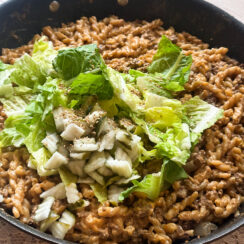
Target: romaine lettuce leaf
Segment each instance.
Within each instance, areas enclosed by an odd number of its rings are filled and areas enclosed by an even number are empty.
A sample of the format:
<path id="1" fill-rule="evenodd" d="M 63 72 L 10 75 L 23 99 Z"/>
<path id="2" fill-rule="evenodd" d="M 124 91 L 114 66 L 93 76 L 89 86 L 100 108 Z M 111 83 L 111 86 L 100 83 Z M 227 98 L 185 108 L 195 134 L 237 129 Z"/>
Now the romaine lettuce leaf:
<path id="1" fill-rule="evenodd" d="M 151 200 L 154 200 L 159 197 L 160 192 L 170 187 L 170 185 L 174 182 L 188 177 L 188 176 L 182 167 L 172 161 L 165 159 L 160 172 L 146 175 L 143 180 L 139 182 L 136 180 L 132 181 L 133 185 L 121 193 L 119 197 L 119 201 L 123 201 L 126 198 L 132 193 L 134 192 L 138 192 L 143 194 L 148 198 Z"/>
<path id="2" fill-rule="evenodd" d="M 28 135 L 30 131 L 30 127 L 31 121 L 32 118 L 28 116 L 25 114 L 15 114 L 17 115 L 12 115 L 7 118 L 4 123 L 4 129 L 7 128 L 13 128 L 15 127 L 17 131 L 24 135 L 22 136 L 26 136 Z"/>
<path id="3" fill-rule="evenodd" d="M 161 130 L 162 130 L 176 123 L 181 123 L 181 116 L 179 116 L 179 115 L 176 110 L 175 110 L 170 107 L 165 106 L 163 107 L 158 107 L 148 108 L 145 113 L 145 118 L 147 122 L 148 122 L 155 127 Z"/>
<path id="4" fill-rule="evenodd" d="M 167 129 L 166 131 L 161 138 L 162 141 L 155 146 L 157 150 L 157 154 L 159 158 L 163 158 L 166 157 L 170 159 L 175 162 L 182 164 L 185 164 L 190 155 L 191 145 L 191 139 L 189 127 L 186 123 L 181 123 L 177 124 L 174 124 L 174 126 Z"/>
<path id="5" fill-rule="evenodd" d="M 53 70 L 52 65 L 52 60 L 57 53 L 52 47 L 52 45 L 48 42 L 44 42 L 42 37 L 39 41 L 35 42 L 32 57 L 27 54 L 25 54 L 14 63 L 14 65 L 1 65 L 0 75 L 0 95 L 6 96 L 1 90 L 8 91 L 8 96 L 13 94 L 13 89 L 16 90 L 16 89 L 12 87 L 11 82 L 12 82 L 18 85 L 30 88 L 34 88 L 40 84 L 42 85 L 46 80 L 46 76 Z"/>
<path id="6" fill-rule="evenodd" d="M 151 74 L 146 74 L 143 76 L 139 76 L 136 80 L 136 84 L 139 89 L 142 93 L 145 93 L 146 91 L 162 96 L 166 97 L 171 98 L 172 96 L 171 92 L 167 91 L 163 86 L 165 85 L 162 79 L 155 79 L 155 77 Z"/>
<path id="7" fill-rule="evenodd" d="M 34 124 L 33 124 L 29 127 L 30 133 L 25 137 L 24 142 L 24 143 L 27 148 L 29 152 L 29 153 L 33 153 L 33 152 L 37 151 L 43 147 L 43 144 L 40 142 L 46 137 L 46 133 L 42 126 L 42 125 L 41 121 L 39 121 Z"/>
<path id="8" fill-rule="evenodd" d="M 7 116 L 22 114 L 24 113 L 26 108 L 28 104 L 34 97 L 33 95 L 29 94 L 25 94 L 20 96 L 13 95 L 7 98 L 0 98 L 1 103 L 4 105 L 3 109 Z"/>
<path id="9" fill-rule="evenodd" d="M 29 126 L 30 122 L 30 118 L 27 116 L 23 114 L 15 114 L 17 115 L 12 115 L 8 117 L 5 121 L 4 126 L 5 128 L 1 131 L 0 132 L 0 147 L 12 146 L 19 147 L 24 143 L 25 136 L 27 136 L 28 135 L 30 131 Z"/>
<path id="10" fill-rule="evenodd" d="M 13 66 L 13 72 L 12 72 L 10 77 L 12 82 L 21 86 L 26 86 L 30 88 L 34 88 L 35 87 L 39 84 L 43 84 L 46 80 L 46 76 L 45 75 L 42 71 L 39 64 L 33 60 L 33 58 L 27 54 L 24 54 L 21 58 L 17 60 Z"/>
<path id="11" fill-rule="evenodd" d="M 47 75 L 50 75 L 54 70 L 52 64 L 53 59 L 57 56 L 58 52 L 58 51 L 53 48 L 52 42 L 48 41 L 45 41 L 45 37 L 43 37 L 34 43 L 32 55 L 32 59 L 39 65 L 41 72 Z"/>
<path id="12" fill-rule="evenodd" d="M 166 85 L 164 86 L 167 90 L 174 91 L 178 91 L 183 89 L 183 85 L 187 82 L 189 77 L 192 60 L 191 56 L 185 56 L 180 48 L 172 43 L 167 37 L 163 36 L 162 37 L 158 45 L 158 49 L 156 53 L 153 58 L 153 62 L 151 64 L 148 68 L 149 73 L 160 73 L 161 77 L 166 81 Z M 182 86 L 182 89 L 179 87 Z"/>
<path id="13" fill-rule="evenodd" d="M 172 43 L 166 36 L 162 36 L 158 48 L 157 53 L 154 55 L 152 64 L 147 68 L 149 73 L 145 73 L 138 71 L 134 70 L 130 70 L 129 74 L 134 78 L 132 79 L 142 93 L 147 91 L 166 97 L 171 98 L 174 93 L 180 91 L 184 90 L 184 84 L 188 81 L 192 60 L 191 56 L 185 56 L 180 48 Z"/>
<path id="14" fill-rule="evenodd" d="M 112 117 L 118 114 L 119 111 L 117 106 L 115 105 L 119 103 L 117 98 L 115 97 L 111 98 L 113 99 L 107 100 L 103 100 L 99 101 L 99 104 L 102 109 L 108 113 L 106 114 L 110 117 Z"/>
<path id="15" fill-rule="evenodd" d="M 165 158 L 162 167 L 162 171 L 163 185 L 162 190 L 166 189 L 172 184 L 176 181 L 183 179 L 188 178 L 188 176 L 184 169 L 176 163 L 170 160 L 166 159 Z"/>
<path id="16" fill-rule="evenodd" d="M 9 68 L 2 68 L 2 71 L 0 71 L 0 97 L 8 97 L 12 96 L 13 92 L 13 86 L 12 86 L 10 77 L 12 73 L 15 70 L 12 67 L 12 65 L 9 65 Z"/>
<path id="17" fill-rule="evenodd" d="M 113 88 L 115 97 L 120 100 L 120 101 L 118 105 L 124 108 L 122 109 L 128 110 L 128 108 L 133 111 L 136 112 L 140 111 L 142 109 L 141 104 L 142 106 L 142 101 L 139 96 L 134 93 L 132 89 L 134 88 L 128 84 L 126 84 L 126 76 L 125 76 L 117 71 L 116 71 L 111 68 L 106 66 L 105 68 L 103 65 L 102 69 L 105 77 L 110 83 Z"/>
<path id="18" fill-rule="evenodd" d="M 178 111 L 176 112 L 181 112 L 182 108 L 182 105 L 180 101 L 176 99 L 170 99 L 166 97 L 155 94 L 150 92 L 146 92 L 144 95 L 145 101 L 145 107 L 146 109 L 156 107 L 171 107 L 172 109 Z"/>
<path id="19" fill-rule="evenodd" d="M 81 73 L 74 79 L 70 87 L 71 87 L 70 94 L 75 94 L 83 96 L 86 95 L 95 95 L 97 96 L 99 100 L 108 100 L 112 98 L 113 96 L 113 89 L 110 84 L 104 77 L 103 75 L 99 74 L 85 73 Z"/>
<path id="20" fill-rule="evenodd" d="M 146 122 L 145 121 L 143 118 L 139 118 L 133 114 L 131 115 L 134 122 L 139 126 L 141 127 L 144 132 L 148 137 L 150 141 L 156 144 L 161 142 L 161 138 L 163 138 L 164 134 L 164 133 L 150 124 Z"/>
<path id="21" fill-rule="evenodd" d="M 13 87 L 14 96 L 15 95 L 25 95 L 29 94 L 30 96 L 34 96 L 33 91 L 32 89 L 25 86 L 15 86 L 17 87 Z"/>
<path id="22" fill-rule="evenodd" d="M 189 118 L 189 125 L 192 132 L 197 134 L 201 133 L 206 129 L 210 127 L 219 119 L 223 116 L 223 110 L 216 107 L 203 101 L 197 96 L 196 96 L 184 103 L 183 107 L 185 115 Z"/>
<path id="23" fill-rule="evenodd" d="M 40 86 L 42 85 L 37 86 L 37 91 L 38 89 L 39 93 L 36 98 L 32 100 L 26 109 L 26 113 L 27 113 L 33 116 L 36 115 L 40 116 L 40 119 L 44 122 L 45 120 L 45 124 L 52 128 L 55 128 L 53 118 L 51 113 L 53 109 L 59 106 L 67 107 L 67 98 L 65 95 L 65 90 L 64 90 L 58 87 L 61 81 L 58 79 L 53 79 L 49 77 L 44 85 Z"/>
<path id="24" fill-rule="evenodd" d="M 142 141 L 141 144 L 140 142 L 138 146 L 139 148 L 139 152 L 140 152 L 138 160 L 139 162 L 143 163 L 147 160 L 149 160 L 153 159 L 157 157 L 157 150 L 155 149 L 150 150 L 146 150 L 143 146 Z"/>
<path id="25" fill-rule="evenodd" d="M 16 130 L 16 128 L 6 128 L 0 132 L 0 145 L 1 149 L 3 147 L 11 146 L 20 147 L 23 143 L 24 139 L 23 135 Z"/>
<path id="26" fill-rule="evenodd" d="M 103 61 L 96 45 L 94 44 L 90 44 L 88 45 L 84 45 L 76 48 L 72 48 L 61 50 L 59 51 L 57 56 L 56 57 L 53 61 L 53 66 L 56 71 L 60 77 L 66 80 L 73 78 L 79 74 L 82 73 L 93 71 L 93 72 L 98 71 L 100 70 L 100 66 Z"/>

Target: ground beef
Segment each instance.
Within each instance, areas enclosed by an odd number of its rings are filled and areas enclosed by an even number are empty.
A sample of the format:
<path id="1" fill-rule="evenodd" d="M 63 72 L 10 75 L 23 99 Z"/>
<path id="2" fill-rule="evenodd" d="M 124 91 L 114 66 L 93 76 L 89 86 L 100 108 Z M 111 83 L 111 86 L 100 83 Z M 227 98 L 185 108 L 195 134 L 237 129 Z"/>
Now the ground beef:
<path id="1" fill-rule="evenodd" d="M 224 109 L 224 117 L 213 126 L 205 131 L 201 141 L 195 148 L 186 166 L 186 170 L 190 175 L 189 179 L 175 182 L 170 190 L 162 192 L 159 198 L 154 202 L 135 194 L 118 206 L 111 206 L 107 201 L 104 205 L 99 204 L 89 186 L 80 183 L 79 190 L 85 199 L 89 199 L 92 204 L 81 210 L 77 210 L 75 227 L 67 233 L 66 239 L 77 242 L 86 243 L 171 243 L 175 240 L 180 239 L 186 240 L 194 236 L 194 229 L 197 224 L 204 221 L 209 221 L 219 224 L 226 218 L 237 211 L 239 206 L 244 200 L 243 194 L 244 162 L 244 70 L 238 62 L 226 56 L 228 49 L 223 47 L 217 48 L 211 48 L 196 37 L 184 32 L 180 33 L 175 32 L 174 28 L 164 29 L 162 25 L 162 21 L 158 19 L 151 22 L 143 21 L 128 22 L 113 16 L 99 21 L 94 17 L 87 18 L 83 17 L 75 23 L 63 24 L 61 28 L 44 27 L 42 35 L 46 35 L 48 40 L 52 41 L 55 48 L 58 49 L 69 46 L 77 46 L 92 43 L 97 44 L 107 64 L 118 71 L 126 72 L 131 68 L 145 71 L 153 56 L 156 51 L 158 42 L 163 34 L 183 49 L 186 55 L 192 55 L 193 61 L 189 82 L 185 86 L 185 91 L 178 96 L 183 102 L 193 96 L 198 95 L 204 100 Z M 39 194 L 61 181 L 56 177 L 39 177 L 36 172 L 27 167 L 28 154 L 25 149 L 19 149 L 12 152 L 4 152 L 1 157 L 0 178 L 0 192 L 4 197 L 2 206 L 12 212 L 15 217 L 26 223 L 32 224 L 31 214 L 40 201 Z M 3 49 L 1 59 L 6 63 L 13 63 L 19 57 L 25 53 L 31 53 L 33 46 L 33 42 L 41 36 L 37 34 L 28 45 L 15 49 Z M 67 204 L 63 201 L 56 201 L 53 207 L 61 213 Z M 4 119 L 4 113 L 1 113 L 0 124 Z"/>

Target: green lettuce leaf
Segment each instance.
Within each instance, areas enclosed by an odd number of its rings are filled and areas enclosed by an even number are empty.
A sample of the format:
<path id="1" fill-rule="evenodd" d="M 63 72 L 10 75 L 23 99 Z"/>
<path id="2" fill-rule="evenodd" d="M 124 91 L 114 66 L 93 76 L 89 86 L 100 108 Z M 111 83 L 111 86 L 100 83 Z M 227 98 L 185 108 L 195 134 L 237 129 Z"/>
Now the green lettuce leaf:
<path id="1" fill-rule="evenodd" d="M 57 56 L 58 52 L 57 50 L 53 49 L 53 47 L 52 42 L 45 41 L 45 37 L 43 37 L 38 40 L 38 41 L 35 42 L 33 47 L 32 58 L 39 66 L 42 73 L 48 75 L 52 74 L 54 70 L 53 67 L 52 63 L 53 59 Z"/>
<path id="2" fill-rule="evenodd" d="M 25 138 L 24 143 L 27 148 L 29 152 L 29 153 L 33 153 L 33 152 L 37 151 L 43 147 L 43 144 L 40 142 L 46 137 L 46 133 L 42 126 L 42 125 L 41 121 L 39 121 L 34 124 L 33 124 L 29 127 L 30 133 Z"/>
<path id="3" fill-rule="evenodd" d="M 27 54 L 24 54 L 21 58 L 17 60 L 13 66 L 14 69 L 10 77 L 12 82 L 21 86 L 26 86 L 30 88 L 33 88 L 39 84 L 43 84 L 46 80 L 46 76 L 45 75 L 42 71 L 39 64 L 33 60 L 34 59 Z"/>
<path id="4" fill-rule="evenodd" d="M 164 88 L 165 84 L 165 82 L 160 78 L 155 78 L 155 76 L 151 74 L 146 74 L 143 76 L 138 76 L 138 78 L 136 80 L 136 84 L 139 90 L 143 93 L 147 92 L 147 91 L 158 95 L 170 98 L 172 98 L 172 95 L 170 91 L 168 91 Z M 177 90 L 179 90 L 178 88 Z"/>
<path id="5" fill-rule="evenodd" d="M 184 169 L 176 163 L 170 160 L 166 159 L 165 158 L 162 167 L 162 171 L 163 185 L 162 190 L 164 190 L 166 189 L 176 181 L 188 178 L 188 176 Z"/>
<path id="6" fill-rule="evenodd" d="M 30 130 L 30 126 L 32 118 L 25 114 L 20 114 L 16 113 L 8 117 L 5 121 L 4 125 L 4 129 L 7 128 L 11 128 L 15 127 L 17 131 L 24 135 L 22 136 L 27 136 L 29 134 Z"/>
<path id="7" fill-rule="evenodd" d="M 60 90 L 58 86 L 60 80 L 48 78 L 48 81 L 44 85 L 40 85 L 35 88 L 39 91 L 39 95 L 26 94 L 19 96 L 13 96 L 8 99 L 2 98 L 1 101 L 8 116 L 9 116 L 5 122 L 5 126 L 4 130 L 0 132 L 0 143 L 2 147 L 12 145 L 18 147 L 22 145 L 26 146 L 28 150 L 34 157 L 34 153 L 41 150 L 43 146 L 41 142 L 45 137 L 47 132 L 55 132 L 56 129 L 52 113 L 52 109 L 60 105 L 65 106 L 67 98 L 64 95 L 64 91 Z M 20 87 L 21 92 L 27 90 Z M 41 169 L 40 171 L 46 173 L 45 169 Z M 40 161 L 44 160 L 38 155 Z"/>
<path id="8" fill-rule="evenodd" d="M 61 89 L 59 86 L 61 80 L 57 79 L 52 79 L 50 76 L 48 79 L 47 77 L 47 81 L 42 87 L 41 85 L 37 86 L 37 91 L 38 89 L 39 93 L 35 99 L 31 101 L 29 105 L 27 106 L 26 111 L 29 114 L 33 116 L 36 115 L 40 116 L 41 120 L 46 122 L 46 124 L 52 128 L 56 128 L 54 126 L 54 122 L 52 118 L 53 118 L 51 113 L 53 109 L 59 106 L 67 107 L 67 98 L 65 94 L 65 90 Z"/>
<path id="9" fill-rule="evenodd" d="M 184 84 L 188 81 L 189 77 L 192 60 L 191 56 L 185 56 L 180 48 L 172 43 L 169 39 L 162 35 L 158 48 L 157 52 L 154 56 L 151 64 L 148 68 L 149 73 L 145 73 L 138 71 L 134 70 L 130 70 L 129 73 L 132 78 L 131 80 L 133 81 L 142 93 L 148 91 L 155 94 L 166 97 L 171 98 L 174 94 L 176 92 L 184 90 Z"/>
<path id="10" fill-rule="evenodd" d="M 177 112 L 181 112 L 182 108 L 183 108 L 181 103 L 179 100 L 175 99 L 170 99 L 166 97 L 155 94 L 150 92 L 146 92 L 144 95 L 145 101 L 145 107 L 146 109 L 156 107 L 170 107 L 175 110 L 177 110 Z"/>
<path id="11" fill-rule="evenodd" d="M 1 103 L 4 105 L 4 112 L 5 112 L 7 116 L 15 115 L 19 114 L 23 114 L 30 101 L 34 98 L 34 96 L 30 94 L 26 94 L 19 96 L 13 95 L 7 98 L 0 98 Z"/>
<path id="12" fill-rule="evenodd" d="M 210 127 L 219 119 L 223 117 L 223 110 L 216 107 L 203 101 L 197 96 L 196 96 L 184 103 L 183 107 L 185 115 L 187 116 L 189 120 L 188 121 L 190 128 L 192 132 L 197 134 L 201 133 L 206 129 Z"/>
<path id="13" fill-rule="evenodd" d="M 14 70 L 12 67 L 12 65 L 9 65 L 9 68 L 3 68 L 2 66 L 2 71 L 0 71 L 0 97 L 9 97 L 13 95 L 13 87 L 11 83 L 11 78 L 10 80 L 11 75 Z"/>
<path id="14" fill-rule="evenodd" d="M 181 118 L 177 112 L 170 107 L 164 106 L 166 107 L 155 107 L 147 109 L 145 114 L 145 118 L 147 122 L 148 122 L 155 127 L 161 130 L 162 130 L 167 127 L 171 126 L 176 123 L 180 123 L 181 122 Z"/>
<path id="15" fill-rule="evenodd" d="M 163 36 L 162 37 L 158 45 L 158 49 L 156 53 L 153 58 L 153 62 L 151 64 L 148 68 L 149 73 L 160 73 L 160 75 L 166 83 L 164 87 L 168 90 L 172 91 L 176 91 L 183 90 L 183 85 L 188 81 L 189 77 L 192 60 L 191 56 L 185 56 L 180 48 L 172 43 L 167 37 Z"/>
<path id="16" fill-rule="evenodd" d="M 11 82 L 15 83 L 15 84 L 33 89 L 38 85 L 42 85 L 46 80 L 46 76 L 50 74 L 53 70 L 52 65 L 52 59 L 57 55 L 57 51 L 54 50 L 50 42 L 44 42 L 42 37 L 39 41 L 35 42 L 32 57 L 27 54 L 25 54 L 14 63 L 14 65 L 10 65 L 6 66 L 5 70 L 0 72 L 0 83 L 1 87 L 0 92 L 1 94 L 1 89 L 7 88 L 1 85 L 9 84 L 8 89 L 10 89 Z"/>
<path id="17" fill-rule="evenodd" d="M 23 135 L 16 130 L 16 128 L 6 128 L 0 132 L 0 145 L 1 149 L 3 147 L 11 146 L 20 147 L 23 143 L 24 139 Z"/>
<path id="18" fill-rule="evenodd" d="M 146 92 L 145 95 L 145 121 L 150 124 L 159 129 L 162 131 L 176 123 L 181 123 L 183 115 L 182 112 L 183 107 L 180 101 L 179 101 L 175 99 L 170 99 L 154 94 L 155 93 Z"/>
<path id="19" fill-rule="evenodd" d="M 164 133 L 150 124 L 146 122 L 145 121 L 143 118 L 140 118 L 133 114 L 131 114 L 131 117 L 136 124 L 141 128 L 148 137 L 150 141 L 156 144 L 161 142 L 161 138 L 163 138 L 164 134 Z"/>
<path id="20" fill-rule="evenodd" d="M 16 86 L 18 87 L 13 87 L 13 91 L 14 95 L 25 95 L 29 94 L 30 95 L 34 95 L 33 92 L 33 90 L 32 89 L 25 86 Z"/>
<path id="21" fill-rule="evenodd" d="M 143 194 L 148 198 L 151 200 L 156 200 L 159 196 L 160 192 L 170 187 L 172 183 L 178 180 L 184 179 L 188 177 L 188 176 L 182 167 L 172 161 L 168 160 L 164 160 L 164 162 L 161 168 L 161 171 L 157 173 L 151 174 L 146 175 L 143 180 L 139 182 L 136 180 L 132 180 L 133 186 L 128 188 L 120 194 L 119 199 L 119 201 L 123 201 L 126 198 L 132 193 L 134 192 L 138 192 Z"/>
<path id="22" fill-rule="evenodd" d="M 90 44 L 88 45 L 84 45 L 76 48 L 72 48 L 61 50 L 59 51 L 57 56 L 53 61 L 53 66 L 56 71 L 60 77 L 66 80 L 73 78 L 79 74 L 79 73 L 83 73 L 93 71 L 100 70 L 100 66 L 103 61 L 96 45 L 94 44 Z"/>
<path id="23" fill-rule="evenodd" d="M 10 146 L 12 145 L 16 147 L 20 147 L 24 142 L 25 137 L 29 134 L 30 130 L 29 127 L 31 118 L 27 116 L 24 114 L 13 114 L 6 119 L 4 124 L 4 128 L 0 133 L 0 147 L 5 147 Z"/>
<path id="24" fill-rule="evenodd" d="M 174 124 L 174 126 L 167 129 L 166 131 L 161 138 L 162 141 L 155 146 L 157 150 L 157 154 L 159 158 L 163 158 L 166 157 L 177 163 L 184 164 L 190 156 L 191 148 L 191 137 L 189 127 L 186 123 L 182 123 L 182 124 L 178 123 L 180 124 Z"/>
<path id="25" fill-rule="evenodd" d="M 105 68 L 104 65 L 102 69 L 105 77 L 110 83 L 113 88 L 114 94 L 117 99 L 118 103 L 118 105 L 124 109 L 124 110 L 128 110 L 128 108 L 133 111 L 136 112 L 140 111 L 142 109 L 141 104 L 142 106 L 142 101 L 139 96 L 134 93 L 133 90 L 134 89 L 132 85 L 126 83 L 126 80 L 128 76 L 122 74 L 116 71 L 111 68 L 106 66 Z"/>
<path id="26" fill-rule="evenodd" d="M 81 73 L 74 79 L 71 85 L 70 95 L 71 94 L 75 94 L 83 96 L 88 95 L 95 95 L 97 96 L 99 100 L 108 100 L 112 98 L 113 96 L 113 89 L 110 84 L 104 77 L 103 75 L 99 74 L 85 73 Z"/>

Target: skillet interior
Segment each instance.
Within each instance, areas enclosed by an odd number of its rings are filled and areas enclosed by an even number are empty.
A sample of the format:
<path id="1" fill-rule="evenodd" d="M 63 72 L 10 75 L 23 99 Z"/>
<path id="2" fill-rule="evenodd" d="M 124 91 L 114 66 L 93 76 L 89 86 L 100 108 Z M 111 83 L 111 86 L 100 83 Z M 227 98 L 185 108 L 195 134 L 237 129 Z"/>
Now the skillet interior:
<path id="1" fill-rule="evenodd" d="M 63 22 L 67 22 L 74 21 L 82 16 L 89 16 L 94 15 L 98 18 L 102 18 L 109 15 L 114 14 L 128 20 L 132 20 L 137 18 L 149 20 L 157 18 L 163 19 L 165 27 L 174 26 L 177 32 L 186 31 L 197 36 L 212 46 L 225 46 L 229 48 L 229 55 L 239 61 L 244 63 L 244 25 L 223 11 L 203 1 L 199 0 L 129 0 L 129 4 L 125 7 L 119 6 L 116 0 L 89 0 L 59 0 L 60 4 L 60 9 L 55 14 L 49 11 L 49 5 L 52 0 L 9 0 L 0 5 L 0 50 L 4 47 L 12 48 L 20 46 L 27 43 L 36 33 L 40 33 L 42 27 L 47 25 L 58 26 Z M 224 225 L 207 237 L 191 241 L 190 243 L 200 244 L 208 242 L 218 238 L 230 232 L 244 224 L 244 218 L 240 217 L 236 219 L 229 218 Z M 47 240 L 57 243 L 71 243 L 66 241 L 61 241 L 49 235 L 42 233 L 31 227 L 23 224 L 11 216 L 0 209 L 0 216 L 12 224 L 23 230 Z M 242 205 L 241 211 L 243 214 L 244 210 Z M 14 38 L 17 34 L 18 38 Z"/>

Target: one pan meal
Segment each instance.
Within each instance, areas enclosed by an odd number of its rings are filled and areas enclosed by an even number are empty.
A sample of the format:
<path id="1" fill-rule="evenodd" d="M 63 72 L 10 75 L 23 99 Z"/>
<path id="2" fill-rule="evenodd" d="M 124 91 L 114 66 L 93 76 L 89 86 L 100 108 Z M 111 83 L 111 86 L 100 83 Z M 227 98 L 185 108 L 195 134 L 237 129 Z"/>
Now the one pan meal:
<path id="1" fill-rule="evenodd" d="M 36 35 L 27 45 L 14 49 L 3 48 L 0 65 L 0 98 L 1 104 L 0 131 L 0 206 L 24 223 L 33 226 L 58 238 L 80 243 L 157 243 L 168 244 L 208 235 L 220 225 L 227 217 L 240 215 L 239 208 L 244 198 L 244 66 L 227 56 L 228 48 L 211 48 L 196 37 L 185 32 L 177 33 L 174 28 L 164 29 L 161 20 L 157 19 L 150 22 L 138 20 L 130 22 L 112 15 L 99 21 L 94 17 L 83 17 L 74 23 L 64 24 L 60 28 L 44 27 L 41 35 Z"/>

